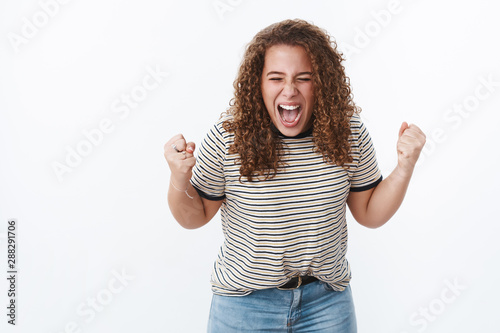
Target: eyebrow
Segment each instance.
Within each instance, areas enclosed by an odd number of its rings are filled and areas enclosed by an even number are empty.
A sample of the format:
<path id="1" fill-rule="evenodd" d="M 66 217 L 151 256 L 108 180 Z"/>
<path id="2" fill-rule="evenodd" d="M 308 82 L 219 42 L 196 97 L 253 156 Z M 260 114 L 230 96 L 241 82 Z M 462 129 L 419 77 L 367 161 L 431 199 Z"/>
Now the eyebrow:
<path id="1" fill-rule="evenodd" d="M 266 74 L 266 76 L 273 75 L 285 75 L 285 73 L 277 71 L 271 71 Z M 301 72 L 296 75 L 296 76 L 305 75 L 312 75 L 312 72 Z"/>

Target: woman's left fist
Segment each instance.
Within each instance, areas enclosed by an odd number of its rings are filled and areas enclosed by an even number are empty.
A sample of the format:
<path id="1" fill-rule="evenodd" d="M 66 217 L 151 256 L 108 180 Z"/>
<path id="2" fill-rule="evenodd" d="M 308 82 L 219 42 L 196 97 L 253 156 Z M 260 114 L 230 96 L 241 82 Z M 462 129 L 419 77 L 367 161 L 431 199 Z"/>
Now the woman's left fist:
<path id="1" fill-rule="evenodd" d="M 413 124 L 407 125 L 409 123 L 403 122 L 399 131 L 399 138 L 397 143 L 398 161 L 398 165 L 401 171 L 406 175 L 411 175 L 426 141 L 426 137 L 422 130 L 417 126 Z"/>

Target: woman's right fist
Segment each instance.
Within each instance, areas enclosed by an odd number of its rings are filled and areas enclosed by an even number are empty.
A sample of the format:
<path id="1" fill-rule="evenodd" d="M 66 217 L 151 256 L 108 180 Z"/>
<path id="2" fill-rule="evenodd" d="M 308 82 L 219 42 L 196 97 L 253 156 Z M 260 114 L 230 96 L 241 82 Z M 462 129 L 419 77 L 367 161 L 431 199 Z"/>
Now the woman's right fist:
<path id="1" fill-rule="evenodd" d="M 178 188 L 187 188 L 192 174 L 192 169 L 196 162 L 196 160 L 193 154 L 195 149 L 195 143 L 191 142 L 186 143 L 186 141 L 182 134 L 178 134 L 170 139 L 164 146 L 164 155 L 171 171 L 171 179 Z"/>

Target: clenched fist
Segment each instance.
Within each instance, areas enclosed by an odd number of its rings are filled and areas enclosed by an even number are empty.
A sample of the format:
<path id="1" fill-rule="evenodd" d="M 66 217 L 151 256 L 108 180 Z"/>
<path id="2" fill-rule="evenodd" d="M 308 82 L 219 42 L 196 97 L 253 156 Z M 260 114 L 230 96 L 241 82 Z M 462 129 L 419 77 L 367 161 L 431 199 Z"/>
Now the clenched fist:
<path id="1" fill-rule="evenodd" d="M 182 134 L 178 134 L 170 139 L 164 146 L 164 155 L 171 171 L 171 180 L 174 186 L 180 189 L 184 189 L 188 187 L 192 173 L 192 169 L 196 163 L 196 159 L 193 155 L 195 148 L 195 143 L 191 142 L 186 143 L 186 141 Z"/>
<path id="2" fill-rule="evenodd" d="M 398 161 L 398 165 L 400 172 L 403 176 L 409 176 L 412 172 L 426 141 L 426 137 L 420 128 L 413 124 L 409 125 L 405 122 L 402 123 L 399 133 L 399 138 L 397 143 Z"/>

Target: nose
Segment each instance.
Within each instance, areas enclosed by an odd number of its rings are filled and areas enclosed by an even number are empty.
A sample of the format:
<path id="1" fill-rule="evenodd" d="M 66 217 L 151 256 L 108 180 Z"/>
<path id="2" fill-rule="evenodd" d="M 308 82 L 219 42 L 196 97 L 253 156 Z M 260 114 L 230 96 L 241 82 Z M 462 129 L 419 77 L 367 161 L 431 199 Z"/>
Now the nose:
<path id="1" fill-rule="evenodd" d="M 288 81 L 287 83 L 286 81 L 282 92 L 283 96 L 289 98 L 294 96 L 297 94 L 297 90 L 293 82 L 292 81 Z"/>

